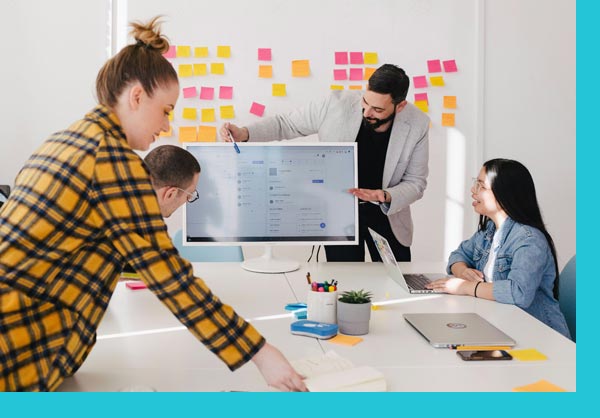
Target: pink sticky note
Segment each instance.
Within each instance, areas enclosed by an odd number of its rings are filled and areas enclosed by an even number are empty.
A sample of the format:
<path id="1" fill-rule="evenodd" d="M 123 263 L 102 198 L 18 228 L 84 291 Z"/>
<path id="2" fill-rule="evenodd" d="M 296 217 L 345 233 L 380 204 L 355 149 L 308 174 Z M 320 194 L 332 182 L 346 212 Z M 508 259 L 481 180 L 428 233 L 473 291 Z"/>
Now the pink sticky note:
<path id="1" fill-rule="evenodd" d="M 428 105 L 429 104 L 428 100 L 428 96 L 427 93 L 415 93 L 414 95 L 415 101 L 426 101 Z"/>
<path id="2" fill-rule="evenodd" d="M 360 64 L 358 65 L 364 64 L 363 55 L 363 53 L 361 52 L 350 52 L 350 64 Z"/>
<path id="3" fill-rule="evenodd" d="M 171 45 L 169 48 L 169 50 L 162 55 L 166 58 L 176 58 L 176 47 L 175 45 Z"/>
<path id="4" fill-rule="evenodd" d="M 335 52 L 335 64 L 338 65 L 347 65 L 348 63 L 348 53 L 346 52 Z"/>
<path id="5" fill-rule="evenodd" d="M 250 109 L 250 113 L 258 116 L 261 117 L 263 116 L 265 110 L 265 106 L 261 104 L 254 102 L 253 102 Z"/>
<path id="6" fill-rule="evenodd" d="M 233 87 L 229 86 L 220 86 L 219 93 L 219 99 L 232 99 L 233 95 Z"/>
<path id="7" fill-rule="evenodd" d="M 346 69 L 334 69 L 334 80 L 347 80 L 348 78 L 348 77 Z"/>
<path id="8" fill-rule="evenodd" d="M 363 69 L 361 68 L 351 68 L 350 71 L 350 80 L 363 80 Z"/>
<path id="9" fill-rule="evenodd" d="M 440 60 L 429 60 L 427 61 L 428 71 L 430 73 L 436 73 L 441 72 L 441 67 Z"/>
<path id="10" fill-rule="evenodd" d="M 272 59 L 272 57 L 271 48 L 258 48 L 258 60 L 261 61 L 271 61 Z"/>
<path id="11" fill-rule="evenodd" d="M 413 83 L 415 88 L 424 88 L 428 86 L 426 76 L 416 76 L 414 77 L 413 78 Z"/>
<path id="12" fill-rule="evenodd" d="M 141 282 L 128 282 L 126 283 L 126 287 L 132 290 L 138 290 L 145 289 L 147 288 L 146 284 L 140 281 Z"/>
<path id="13" fill-rule="evenodd" d="M 447 72 L 457 72 L 457 66 L 455 60 L 446 60 L 448 61 L 443 61 L 444 71 Z"/>
<path id="14" fill-rule="evenodd" d="M 188 88 L 183 88 L 183 97 L 186 98 L 193 98 L 197 96 L 197 91 L 196 87 L 186 87 Z"/>
<path id="15" fill-rule="evenodd" d="M 212 100 L 214 97 L 214 88 L 210 87 L 201 87 L 200 94 L 200 99 L 207 100 Z"/>

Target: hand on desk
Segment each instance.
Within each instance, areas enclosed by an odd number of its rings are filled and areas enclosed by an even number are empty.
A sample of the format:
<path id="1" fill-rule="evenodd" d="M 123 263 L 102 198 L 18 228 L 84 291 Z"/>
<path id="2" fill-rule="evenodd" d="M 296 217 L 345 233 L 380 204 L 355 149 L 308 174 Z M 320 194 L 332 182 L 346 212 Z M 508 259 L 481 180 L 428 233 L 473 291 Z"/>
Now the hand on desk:
<path id="1" fill-rule="evenodd" d="M 280 351 L 270 344 L 266 343 L 252 359 L 265 379 L 269 386 L 276 388 L 283 391 L 308 391 L 301 377 L 293 368 Z"/>
<path id="2" fill-rule="evenodd" d="M 435 280 L 425 286 L 427 287 L 425 288 L 432 289 L 437 292 L 458 295 L 473 295 L 474 281 L 464 279 L 455 277 L 449 277 Z"/>

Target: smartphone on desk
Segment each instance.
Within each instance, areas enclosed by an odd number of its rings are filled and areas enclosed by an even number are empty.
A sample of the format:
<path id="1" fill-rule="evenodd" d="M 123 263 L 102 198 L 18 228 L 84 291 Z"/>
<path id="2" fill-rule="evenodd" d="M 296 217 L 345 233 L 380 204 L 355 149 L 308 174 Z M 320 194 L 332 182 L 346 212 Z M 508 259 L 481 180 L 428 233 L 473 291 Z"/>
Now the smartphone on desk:
<path id="1" fill-rule="evenodd" d="M 512 360 L 512 356 L 508 352 L 504 350 L 479 350 L 477 351 L 464 350 L 460 351 L 457 351 L 457 355 L 463 360 L 468 361 L 497 360 Z"/>

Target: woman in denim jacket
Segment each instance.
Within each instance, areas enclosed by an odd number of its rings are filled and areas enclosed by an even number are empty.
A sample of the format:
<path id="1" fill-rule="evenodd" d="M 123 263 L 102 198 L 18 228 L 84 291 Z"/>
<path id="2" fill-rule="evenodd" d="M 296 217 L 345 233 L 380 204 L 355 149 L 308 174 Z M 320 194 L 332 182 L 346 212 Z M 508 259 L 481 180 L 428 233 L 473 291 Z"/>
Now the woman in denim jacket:
<path id="1" fill-rule="evenodd" d="M 558 272 L 554 242 L 544 226 L 537 200 L 533 180 L 527 168 L 517 161 L 504 159 L 493 159 L 484 164 L 471 189 L 474 211 L 480 215 L 478 231 L 469 239 L 461 243 L 458 249 L 451 253 L 448 264 L 448 270 L 454 277 L 439 279 L 428 285 L 432 289 L 451 294 L 468 295 L 516 305 L 565 336 L 570 337 L 565 319 L 559 308 L 557 299 L 558 281 Z"/>

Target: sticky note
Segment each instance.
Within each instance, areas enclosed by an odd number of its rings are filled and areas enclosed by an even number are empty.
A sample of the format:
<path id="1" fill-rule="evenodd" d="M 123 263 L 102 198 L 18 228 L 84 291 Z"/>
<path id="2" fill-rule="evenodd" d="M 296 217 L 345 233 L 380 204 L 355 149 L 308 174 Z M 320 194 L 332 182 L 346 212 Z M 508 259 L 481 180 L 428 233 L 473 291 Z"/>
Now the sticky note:
<path id="1" fill-rule="evenodd" d="M 174 119 L 174 111 L 173 110 L 170 112 L 169 113 L 168 119 L 171 123 Z"/>
<path id="2" fill-rule="evenodd" d="M 535 349 L 515 349 L 507 351 L 516 359 L 522 361 L 543 361 L 549 359 L 543 354 Z"/>
<path id="3" fill-rule="evenodd" d="M 261 61 L 271 61 L 272 59 L 272 53 L 271 48 L 258 48 L 258 60 Z"/>
<path id="4" fill-rule="evenodd" d="M 335 64 L 338 65 L 346 65 L 349 63 L 348 58 L 348 52 L 335 52 Z"/>
<path id="5" fill-rule="evenodd" d="M 227 100 L 232 99 L 233 95 L 233 87 L 231 86 L 220 86 L 219 91 L 219 99 L 225 99 Z"/>
<path id="6" fill-rule="evenodd" d="M 192 65 L 188 64 L 180 64 L 178 68 L 178 73 L 179 77 L 189 77 L 193 75 Z"/>
<path id="7" fill-rule="evenodd" d="M 210 87 L 201 87 L 200 94 L 200 99 L 205 100 L 213 100 L 214 96 L 214 88 Z"/>
<path id="8" fill-rule="evenodd" d="M 202 47 L 195 47 L 194 50 L 194 57 L 197 58 L 204 58 L 209 56 L 209 52 L 208 47 L 204 46 L 200 46 Z"/>
<path id="9" fill-rule="evenodd" d="M 258 74 L 259 78 L 272 78 L 272 66 L 270 65 L 259 65 L 259 72 Z"/>
<path id="10" fill-rule="evenodd" d="M 364 55 L 364 64 L 369 64 L 369 65 L 378 63 L 378 54 L 375 52 L 365 52 Z"/>
<path id="11" fill-rule="evenodd" d="M 414 97 L 415 102 L 420 101 L 424 101 L 428 103 L 426 104 L 429 104 L 428 99 L 428 94 L 426 93 L 416 93 L 415 92 Z"/>
<path id="12" fill-rule="evenodd" d="M 295 77 L 306 77 L 310 76 L 310 67 L 309 60 L 293 60 L 292 63 L 292 76 Z"/>
<path id="13" fill-rule="evenodd" d="M 169 48 L 169 50 L 162 55 L 166 58 L 176 58 L 176 47 L 175 45 L 171 45 Z"/>
<path id="14" fill-rule="evenodd" d="M 447 72 L 457 72 L 457 66 L 455 60 L 445 60 L 447 61 L 443 61 L 444 71 Z"/>
<path id="15" fill-rule="evenodd" d="M 272 84 L 272 95 L 278 97 L 282 97 L 286 96 L 286 84 Z"/>
<path id="16" fill-rule="evenodd" d="M 442 113 L 442 126 L 451 127 L 455 126 L 455 114 L 453 113 Z"/>
<path id="17" fill-rule="evenodd" d="M 173 130 L 172 126 L 170 126 L 168 131 L 162 131 L 159 133 L 159 137 L 170 137 L 172 136 L 172 132 Z"/>
<path id="18" fill-rule="evenodd" d="M 427 113 L 428 113 L 428 102 L 424 100 L 417 100 L 419 101 L 415 101 L 414 105 L 422 111 L 422 112 Z"/>
<path id="19" fill-rule="evenodd" d="M 335 69 L 333 70 L 334 76 L 334 80 L 347 80 L 348 78 L 347 70 L 345 69 Z"/>
<path id="20" fill-rule="evenodd" d="M 332 338 L 327 340 L 327 342 L 343 345 L 349 346 L 353 346 L 363 341 L 363 338 L 355 336 L 345 335 L 341 334 L 337 334 L 336 336 Z"/>
<path id="21" fill-rule="evenodd" d="M 330 88 L 332 90 L 344 90 L 344 86 L 342 85 L 331 85 Z"/>
<path id="22" fill-rule="evenodd" d="M 456 109 L 456 96 L 443 96 L 443 107 L 445 108 Z"/>
<path id="23" fill-rule="evenodd" d="M 364 80 L 369 80 L 372 75 L 376 70 L 376 68 L 370 67 L 365 67 L 364 70 Z"/>
<path id="24" fill-rule="evenodd" d="M 126 283 L 126 287 L 131 290 L 138 290 L 147 289 L 147 288 L 146 284 L 140 281 L 132 281 Z"/>
<path id="25" fill-rule="evenodd" d="M 202 76 L 207 75 L 207 65 L 203 63 L 199 64 L 193 64 L 193 74 L 196 76 Z"/>
<path id="26" fill-rule="evenodd" d="M 428 71 L 430 73 L 436 73 L 441 72 L 441 64 L 439 59 L 437 60 L 429 60 L 427 61 Z"/>
<path id="27" fill-rule="evenodd" d="M 201 125 L 198 129 L 198 139 L 196 139 L 200 142 L 216 142 L 217 135 L 217 128 L 212 126 L 205 126 Z"/>
<path id="28" fill-rule="evenodd" d="M 350 85 L 349 88 L 351 90 L 362 90 L 362 86 L 360 85 Z"/>
<path id="29" fill-rule="evenodd" d="M 176 55 L 179 58 L 183 58 L 190 57 L 191 55 L 191 47 L 189 46 L 183 46 L 179 45 L 181 46 L 177 46 Z"/>
<path id="30" fill-rule="evenodd" d="M 261 117 L 263 116 L 265 110 L 265 106 L 261 104 L 254 102 L 253 102 L 250 108 L 250 113 L 258 116 Z"/>
<path id="31" fill-rule="evenodd" d="M 197 139 L 197 131 L 196 127 L 186 127 L 184 126 L 179 128 L 179 141 L 182 142 L 195 142 Z"/>
<path id="32" fill-rule="evenodd" d="M 429 78 L 429 79 L 432 86 L 445 86 L 443 76 L 433 76 Z"/>
<path id="33" fill-rule="evenodd" d="M 224 63 L 211 63 L 210 66 L 210 73 L 212 74 L 219 75 L 223 75 L 225 72 L 225 68 Z"/>
<path id="34" fill-rule="evenodd" d="M 215 109 L 213 108 L 203 108 L 205 109 L 201 109 L 201 121 L 204 122 L 215 122 Z"/>
<path id="35" fill-rule="evenodd" d="M 184 108 L 182 114 L 182 116 L 184 119 L 193 120 L 197 119 L 197 109 L 195 108 Z"/>
<path id="36" fill-rule="evenodd" d="M 413 79 L 413 84 L 415 88 L 424 88 L 428 87 L 427 79 L 426 76 L 414 76 Z"/>
<path id="37" fill-rule="evenodd" d="M 235 118 L 234 106 L 232 105 L 229 105 L 225 106 L 220 106 L 220 115 L 221 119 L 231 119 Z"/>
<path id="38" fill-rule="evenodd" d="M 350 52 L 350 64 L 358 64 L 360 65 L 364 64 L 363 55 L 363 53 L 361 52 Z"/>
<path id="39" fill-rule="evenodd" d="M 566 390 L 546 380 L 542 379 L 534 383 L 514 388 L 513 391 L 516 392 L 566 392 Z"/>
<path id="40" fill-rule="evenodd" d="M 183 97 L 186 98 L 193 98 L 197 96 L 197 91 L 196 87 L 186 87 L 188 88 L 183 88 Z"/>
<path id="41" fill-rule="evenodd" d="M 350 71 L 350 80 L 363 80 L 363 69 L 361 68 L 351 68 Z"/>
<path id="42" fill-rule="evenodd" d="M 221 46 L 217 46 L 217 57 L 224 58 L 230 58 L 231 56 L 231 47 L 229 46 L 219 45 Z"/>

